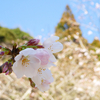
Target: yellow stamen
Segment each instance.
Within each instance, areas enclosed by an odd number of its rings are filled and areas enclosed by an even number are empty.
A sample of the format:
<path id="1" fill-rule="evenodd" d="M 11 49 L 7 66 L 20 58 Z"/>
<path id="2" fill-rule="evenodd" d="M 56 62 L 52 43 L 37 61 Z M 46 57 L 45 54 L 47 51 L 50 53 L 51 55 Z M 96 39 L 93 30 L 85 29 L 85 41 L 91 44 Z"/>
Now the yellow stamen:
<path id="1" fill-rule="evenodd" d="M 29 61 L 27 57 L 29 56 L 24 57 L 26 56 L 22 56 L 22 65 L 25 66 L 26 64 L 26 68 L 28 64 L 29 66 L 29 63 L 30 59 Z"/>
<path id="2" fill-rule="evenodd" d="M 39 74 L 42 74 L 42 70 L 45 71 L 47 69 L 43 68 L 39 68 L 38 71 Z"/>
<path id="3" fill-rule="evenodd" d="M 52 45 L 50 45 L 49 49 L 48 47 L 49 50 L 54 51 L 52 49 L 53 43 Z"/>
<path id="4" fill-rule="evenodd" d="M 45 81 L 42 79 L 41 82 L 42 83 Z"/>
<path id="5" fill-rule="evenodd" d="M 44 67 L 43 71 L 47 70 L 45 69 Z"/>
<path id="6" fill-rule="evenodd" d="M 39 68 L 38 70 L 39 74 L 42 74 L 42 68 Z"/>

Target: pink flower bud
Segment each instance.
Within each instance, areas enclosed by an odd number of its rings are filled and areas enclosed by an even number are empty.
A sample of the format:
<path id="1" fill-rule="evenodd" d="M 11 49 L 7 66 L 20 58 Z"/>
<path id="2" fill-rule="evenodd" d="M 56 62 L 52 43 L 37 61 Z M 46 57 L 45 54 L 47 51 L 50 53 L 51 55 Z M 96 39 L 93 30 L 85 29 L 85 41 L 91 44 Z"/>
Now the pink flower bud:
<path id="1" fill-rule="evenodd" d="M 11 69 L 12 64 L 7 62 L 3 65 L 3 67 L 2 72 L 6 74 L 7 75 L 11 73 L 12 73 L 12 67 Z"/>
<path id="2" fill-rule="evenodd" d="M 7 75 L 9 74 L 9 70 L 4 74 Z"/>
<path id="3" fill-rule="evenodd" d="M 0 50 L 2 47 L 3 46 L 0 46 Z"/>
<path id="4" fill-rule="evenodd" d="M 38 44 L 40 40 L 38 39 L 32 39 L 28 41 L 27 46 L 29 46 L 38 45 Z"/>
<path id="5" fill-rule="evenodd" d="M 3 73 L 5 73 L 8 69 L 8 62 L 6 62 L 3 67 Z"/>
<path id="6" fill-rule="evenodd" d="M 12 68 L 8 70 L 5 74 L 8 75 L 12 73 Z"/>
<path id="7" fill-rule="evenodd" d="M 3 68 L 3 73 L 4 73 L 8 70 L 8 66 L 5 65 Z"/>
<path id="8" fill-rule="evenodd" d="M 4 52 L 2 50 L 0 53 L 0 56 L 3 56 L 4 54 Z"/>

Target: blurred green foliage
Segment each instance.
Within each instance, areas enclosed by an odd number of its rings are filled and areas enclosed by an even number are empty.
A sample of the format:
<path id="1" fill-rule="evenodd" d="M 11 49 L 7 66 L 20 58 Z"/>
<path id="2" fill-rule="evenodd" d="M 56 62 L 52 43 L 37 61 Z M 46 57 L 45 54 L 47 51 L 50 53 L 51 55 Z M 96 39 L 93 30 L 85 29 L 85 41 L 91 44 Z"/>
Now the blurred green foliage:
<path id="1" fill-rule="evenodd" d="M 94 40 L 91 44 L 92 46 L 99 47 L 100 49 L 100 41 L 98 40 Z"/>
<path id="2" fill-rule="evenodd" d="M 98 56 L 98 60 L 100 61 L 100 54 L 96 55 Z"/>
<path id="3" fill-rule="evenodd" d="M 0 43 L 9 43 L 9 44 L 13 42 L 11 41 L 15 41 L 15 42 L 19 39 L 23 41 L 24 40 L 29 40 L 33 38 L 32 36 L 31 36 L 27 33 L 22 31 L 18 28 L 14 29 L 10 29 L 6 28 L 0 26 Z"/>

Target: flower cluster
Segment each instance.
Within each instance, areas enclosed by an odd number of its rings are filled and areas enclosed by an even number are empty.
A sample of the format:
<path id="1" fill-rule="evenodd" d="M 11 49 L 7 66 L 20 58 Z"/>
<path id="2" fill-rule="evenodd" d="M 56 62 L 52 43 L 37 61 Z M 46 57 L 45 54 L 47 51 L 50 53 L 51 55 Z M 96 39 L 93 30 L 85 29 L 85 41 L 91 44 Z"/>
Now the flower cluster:
<path id="1" fill-rule="evenodd" d="M 48 38 L 48 39 L 44 41 L 43 46 L 45 48 L 40 48 L 39 50 L 39 48 L 34 50 L 33 48 L 27 48 L 19 52 L 19 54 L 15 57 L 15 61 L 13 65 L 13 70 L 17 77 L 20 78 L 24 75 L 29 78 L 31 78 L 34 83 L 35 83 L 35 87 L 36 87 L 43 92 L 49 89 L 49 84 L 55 80 L 53 78 L 51 72 L 49 69 L 49 67 L 53 65 L 54 67 L 54 63 L 56 60 L 55 56 L 52 54 L 60 51 L 63 49 L 63 45 L 59 42 L 55 42 L 60 38 L 56 36 L 52 36 L 54 37 Z M 35 41 L 31 40 L 28 42 L 28 46 L 33 45 L 38 45 L 36 44 L 40 41 L 39 40 Z"/>
<path id="2" fill-rule="evenodd" d="M 52 54 L 61 51 L 63 49 L 63 45 L 59 42 L 55 42 L 60 38 L 56 36 L 53 36 L 44 41 L 43 45 L 39 45 L 39 39 L 32 39 L 25 44 L 25 45 L 18 47 L 17 48 L 17 44 L 15 44 L 13 45 L 13 49 L 11 50 L 7 48 L 0 46 L 0 50 L 1 48 L 2 50 L 0 53 L 0 57 L 4 56 L 5 55 L 10 55 L 13 57 L 6 62 L 0 67 L 0 73 L 6 73 L 4 74 L 8 75 L 12 73 L 12 71 L 16 74 L 17 78 L 20 78 L 24 76 L 28 77 L 31 84 L 31 86 L 35 86 L 36 87 L 41 91 L 43 92 L 49 89 L 49 84 L 54 81 L 53 77 L 50 70 L 48 69 L 52 66 L 55 66 L 54 63 L 56 60 L 55 56 Z"/>

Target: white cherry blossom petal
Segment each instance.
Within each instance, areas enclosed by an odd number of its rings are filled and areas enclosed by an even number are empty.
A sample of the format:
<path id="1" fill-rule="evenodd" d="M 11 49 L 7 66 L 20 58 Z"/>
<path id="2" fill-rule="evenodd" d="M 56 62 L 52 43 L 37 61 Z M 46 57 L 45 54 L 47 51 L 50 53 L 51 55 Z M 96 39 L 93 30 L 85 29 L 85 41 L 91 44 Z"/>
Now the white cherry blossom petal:
<path id="1" fill-rule="evenodd" d="M 22 55 L 26 56 L 33 53 L 34 55 L 36 53 L 34 49 L 30 48 L 27 48 L 27 49 L 20 51 L 20 53 L 15 57 L 15 61 L 17 61 L 21 59 Z"/>
<path id="2" fill-rule="evenodd" d="M 27 49 L 20 51 L 20 54 L 25 56 L 29 56 L 28 55 L 33 53 L 34 55 L 36 53 L 34 49 L 30 48 L 27 48 Z"/>
<path id="3" fill-rule="evenodd" d="M 63 47 L 63 45 L 59 42 L 55 42 L 51 45 L 51 49 L 50 49 L 52 53 L 56 53 L 57 52 L 62 51 Z"/>
<path id="4" fill-rule="evenodd" d="M 52 76 L 51 71 L 48 69 L 44 69 L 46 70 L 42 70 L 42 75 L 44 79 L 49 80 Z"/>
<path id="5" fill-rule="evenodd" d="M 57 60 L 53 54 L 50 54 L 50 56 L 49 60 L 52 62 L 56 62 Z"/>
<path id="6" fill-rule="evenodd" d="M 60 38 L 57 36 L 53 36 L 47 39 L 43 42 L 43 46 L 45 46 L 45 47 L 49 45 L 47 44 L 51 44 Z"/>
<path id="7" fill-rule="evenodd" d="M 56 65 L 52 63 L 54 62 L 49 61 L 47 65 L 41 65 L 41 68 L 48 68 L 52 66 L 56 66 Z"/>
<path id="8" fill-rule="evenodd" d="M 36 84 L 41 84 L 41 75 L 39 73 L 34 77 L 32 77 L 32 81 Z"/>
<path id="9" fill-rule="evenodd" d="M 38 63 L 32 63 L 32 62 L 26 67 L 25 68 L 24 73 L 26 77 L 31 78 L 32 78 L 32 77 L 37 75 L 37 71 L 40 66 Z"/>
<path id="10" fill-rule="evenodd" d="M 22 67 L 20 65 L 20 61 L 18 65 L 16 62 L 14 63 L 12 68 L 17 77 L 17 78 L 21 78 L 24 74 L 24 71 Z"/>
<path id="11" fill-rule="evenodd" d="M 49 80 L 52 76 L 51 71 L 49 69 L 45 69 L 39 68 L 38 71 L 37 75 L 33 77 L 32 76 L 32 80 L 35 84 L 39 84 L 37 85 L 41 84 L 41 80 L 44 79 Z"/>
<path id="12" fill-rule="evenodd" d="M 48 63 L 48 67 L 51 66 L 57 67 L 56 66 L 52 61 L 51 63 L 51 61 Z"/>
<path id="13" fill-rule="evenodd" d="M 21 59 L 22 55 L 18 55 L 14 58 L 15 60 L 16 61 L 17 61 Z"/>
<path id="14" fill-rule="evenodd" d="M 43 82 L 42 84 L 38 85 L 36 85 L 37 88 L 42 92 L 43 92 L 47 91 L 50 87 L 48 82 Z M 45 80 L 44 79 L 44 81 L 45 81 Z"/>
<path id="15" fill-rule="evenodd" d="M 54 78 L 52 76 L 49 80 L 50 83 L 54 82 Z"/>
<path id="16" fill-rule="evenodd" d="M 54 80 L 52 76 L 49 80 L 43 79 L 41 80 L 41 84 L 36 85 L 38 84 L 36 84 L 35 88 L 36 87 L 42 92 L 47 91 L 48 90 L 50 86 L 49 86 L 51 82 L 55 81 Z"/>
<path id="17" fill-rule="evenodd" d="M 52 38 L 48 38 L 48 39 L 44 41 L 43 45 L 45 49 L 47 49 L 53 53 L 55 53 L 61 51 L 63 49 L 63 45 L 59 42 L 56 42 L 57 39 L 58 41 L 59 37 L 55 36 L 50 37 Z"/>

